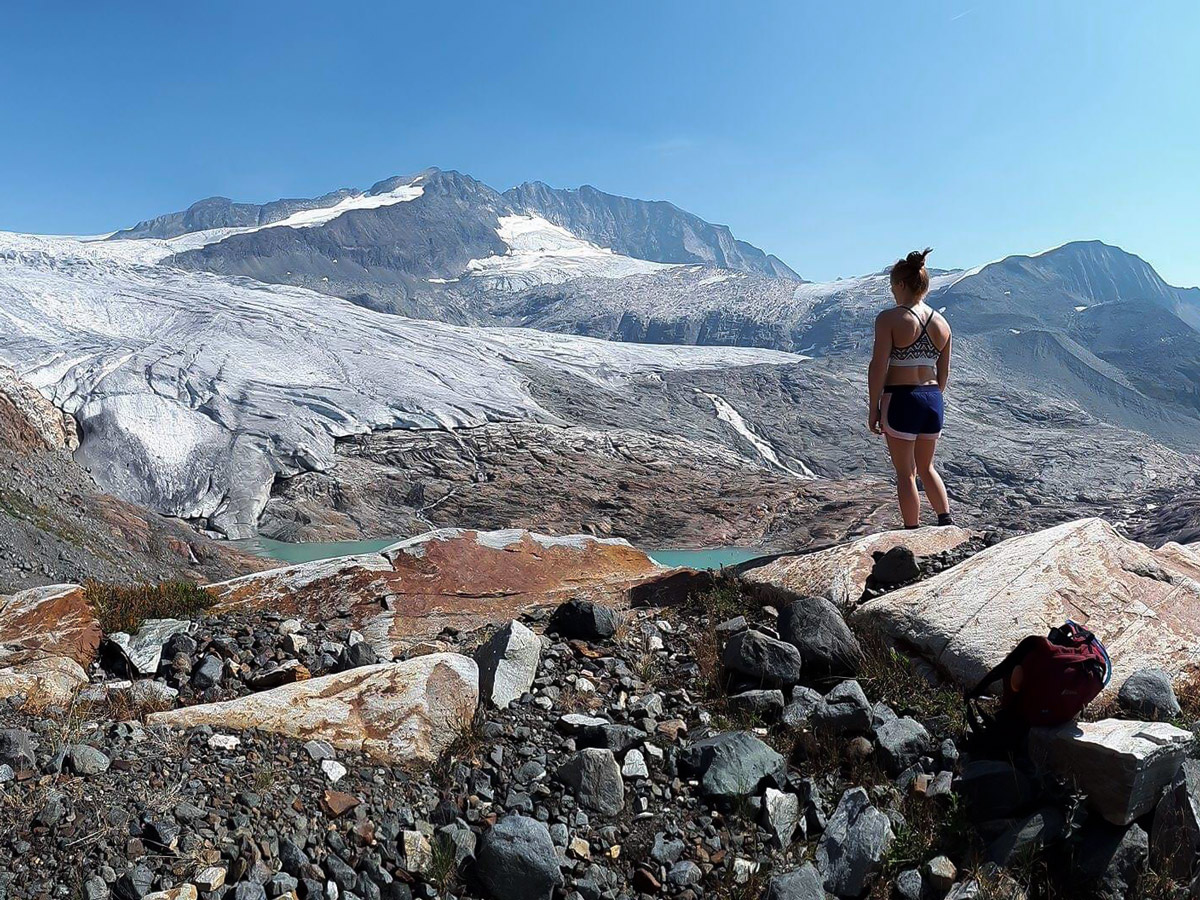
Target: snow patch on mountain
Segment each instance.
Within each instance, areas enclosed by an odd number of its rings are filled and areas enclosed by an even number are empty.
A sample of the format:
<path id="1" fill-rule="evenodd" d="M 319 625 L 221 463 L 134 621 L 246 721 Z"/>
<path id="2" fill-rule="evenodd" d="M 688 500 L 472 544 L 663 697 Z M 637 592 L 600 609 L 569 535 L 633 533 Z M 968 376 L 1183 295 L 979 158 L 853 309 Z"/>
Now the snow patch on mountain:
<path id="1" fill-rule="evenodd" d="M 488 287 L 509 291 L 520 290 L 539 284 L 558 283 L 585 276 L 615 278 L 652 273 L 671 268 L 669 264 L 651 262 L 621 255 L 580 238 L 565 229 L 537 215 L 512 215 L 499 217 L 498 236 L 509 248 L 508 253 L 469 261 L 465 274 L 485 282 Z"/>

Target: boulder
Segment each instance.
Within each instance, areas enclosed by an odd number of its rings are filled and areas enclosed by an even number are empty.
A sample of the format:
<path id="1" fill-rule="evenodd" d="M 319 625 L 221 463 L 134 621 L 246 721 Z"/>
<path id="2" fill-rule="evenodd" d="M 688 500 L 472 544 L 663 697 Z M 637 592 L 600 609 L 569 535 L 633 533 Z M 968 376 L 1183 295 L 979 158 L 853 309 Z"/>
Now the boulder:
<path id="1" fill-rule="evenodd" d="M 541 653 L 541 641 L 529 628 L 514 619 L 495 633 L 491 639 L 475 652 L 474 659 L 479 667 L 480 689 L 481 696 L 498 708 L 504 708 L 530 690 L 537 672 Z"/>
<path id="2" fill-rule="evenodd" d="M 621 770 L 612 751 L 598 748 L 587 748 L 570 755 L 557 771 L 558 780 L 570 787 L 580 805 L 587 809 L 609 816 L 618 815 L 624 807 L 624 787 Z"/>
<path id="3" fill-rule="evenodd" d="M 556 888 L 564 883 L 555 849 L 547 827 L 536 819 L 510 814 L 501 819 L 482 836 L 474 870 L 475 876 L 490 896 L 496 900 L 550 900 Z"/>
<path id="4" fill-rule="evenodd" d="M 791 728 L 800 729 L 806 727 L 824 705 L 824 697 L 814 689 L 803 685 L 794 687 L 791 700 L 785 708 L 781 716 L 782 721 Z"/>
<path id="5" fill-rule="evenodd" d="M 903 584 L 917 579 L 921 572 L 914 553 L 908 546 L 900 545 L 885 551 L 876 551 L 872 554 L 874 561 L 870 575 L 871 580 L 882 586 L 891 586 Z"/>
<path id="6" fill-rule="evenodd" d="M 902 717 L 885 722 L 876 729 L 876 736 L 880 757 L 891 774 L 896 775 L 915 763 L 921 756 L 929 754 L 932 749 L 932 739 L 924 726 L 910 717 Z"/>
<path id="7" fill-rule="evenodd" d="M 722 655 L 722 661 L 726 668 L 746 675 L 764 684 L 790 686 L 800 681 L 802 664 L 799 651 L 792 645 L 771 637 L 759 631 L 747 630 L 735 634 L 726 642 Z"/>
<path id="8" fill-rule="evenodd" d="M 683 749 L 678 756 L 678 765 L 682 774 L 700 778 L 700 792 L 706 797 L 718 799 L 734 799 L 758 794 L 764 786 L 783 787 L 786 779 L 786 763 L 783 757 L 755 736 L 746 732 L 726 732 L 694 743 Z"/>
<path id="9" fill-rule="evenodd" d="M 981 759 L 969 762 L 955 782 L 955 790 L 967 804 L 972 815 L 977 821 L 994 820 L 1009 818 L 1032 804 L 1037 797 L 1038 787 L 1030 776 L 1006 761 Z"/>
<path id="10" fill-rule="evenodd" d="M 101 638 L 101 628 L 86 600 L 83 588 L 77 585 L 51 585 L 0 596 L 0 700 L 21 694 L 33 702 L 43 702 L 59 705 L 67 703 L 88 679 L 85 668 L 94 661 Z"/>
<path id="11" fill-rule="evenodd" d="M 1185 760 L 1155 809 L 1150 839 L 1150 855 L 1156 872 L 1182 882 L 1189 881 L 1196 869 L 1197 855 L 1200 851 L 1200 762 L 1189 758 Z"/>
<path id="12" fill-rule="evenodd" d="M 778 623 L 781 638 L 796 647 L 800 654 L 806 677 L 818 679 L 833 676 L 850 676 L 856 673 L 862 654 L 861 647 L 836 605 L 826 597 L 801 597 L 785 607 L 781 612 Z"/>
<path id="13" fill-rule="evenodd" d="M 620 624 L 619 619 L 614 610 L 603 605 L 581 598 L 573 598 L 558 607 L 551 618 L 551 627 L 562 637 L 587 641 L 595 641 L 606 640 L 614 636 Z"/>
<path id="14" fill-rule="evenodd" d="M 1136 718 L 1163 721 L 1168 721 L 1180 715 L 1181 709 L 1176 696 L 1170 676 L 1162 669 L 1144 669 L 1135 672 L 1127 678 L 1118 691 L 1118 701 L 1123 711 Z"/>
<path id="15" fill-rule="evenodd" d="M 394 544 L 381 552 L 305 563 L 258 573 L 208 587 L 216 597 L 215 613 L 257 608 L 304 620 L 321 620 L 333 608 L 344 612 L 383 660 L 397 657 L 409 647 L 435 637 L 449 626 L 463 632 L 504 623 L 532 609 L 552 608 L 574 597 L 617 607 L 624 605 L 631 589 L 668 571 L 625 541 L 580 535 L 552 537 L 517 529 L 497 531 L 442 529 Z"/>
<path id="16" fill-rule="evenodd" d="M 1090 887 L 1093 895 L 1101 900 L 1124 900 L 1132 895 L 1148 857 L 1149 839 L 1145 831 L 1137 824 L 1124 827 L 1115 826 L 1100 820 L 1091 820 L 1084 827 L 1079 836 L 1075 869 Z M 1168 874 L 1160 868 L 1159 873 Z"/>
<path id="17" fill-rule="evenodd" d="M 783 691 L 776 689 L 761 689 L 741 692 L 728 697 L 728 704 L 731 709 L 742 710 L 753 715 L 768 719 L 773 719 L 779 715 L 785 707 Z"/>
<path id="18" fill-rule="evenodd" d="M 750 586 L 796 598 L 821 597 L 828 599 L 839 609 L 845 609 L 860 600 L 875 562 L 874 553 L 887 551 L 898 546 L 906 546 L 917 556 L 926 556 L 950 550 L 973 538 L 974 532 L 956 527 L 931 527 L 910 530 L 889 531 L 862 537 L 828 549 L 809 553 L 776 557 L 763 565 L 745 570 L 742 576 Z"/>
<path id="19" fill-rule="evenodd" d="M 768 883 L 764 900 L 825 900 L 826 896 L 822 877 L 810 862 L 800 868 L 786 873 L 773 876 Z"/>
<path id="20" fill-rule="evenodd" d="M 772 835 L 778 846 L 785 849 L 789 846 L 800 823 L 802 813 L 800 799 L 798 795 L 769 787 L 764 791 L 762 810 L 762 823 Z"/>
<path id="21" fill-rule="evenodd" d="M 478 699 L 478 670 L 473 660 L 456 654 L 432 654 L 401 662 L 369 666 L 288 685 L 229 701 L 188 707 L 149 715 L 147 723 L 184 728 L 206 725 L 221 729 L 259 729 L 304 740 L 321 739 L 340 749 L 358 750 L 391 762 L 432 761 L 449 746 L 474 715 Z"/>
<path id="22" fill-rule="evenodd" d="M 840 897 L 859 897 L 865 892 L 871 881 L 881 868 L 884 856 L 894 837 L 890 821 L 887 815 L 871 805 L 866 791 L 862 788 L 855 788 L 845 792 L 828 823 L 817 848 L 816 863 L 824 878 L 824 887 L 828 892 Z"/>
<path id="23" fill-rule="evenodd" d="M 964 686 L 973 686 L 1025 636 L 1044 633 L 1069 618 L 1085 622 L 1106 644 L 1114 665 L 1114 685 L 1142 668 L 1161 668 L 1174 676 L 1200 661 L 1200 555 L 1176 544 L 1154 550 L 1123 537 L 1101 519 L 1085 519 L 1004 541 L 929 579 L 862 603 L 852 617 L 860 623 L 873 625 L 912 648 Z"/>
<path id="24" fill-rule="evenodd" d="M 858 681 L 851 680 L 842 682 L 833 688 L 825 697 L 813 716 L 814 724 L 838 735 L 849 733 L 870 733 L 872 726 L 872 707 Z"/>
<path id="25" fill-rule="evenodd" d="M 1008 866 L 1037 852 L 1063 838 L 1066 833 L 1066 822 L 1061 810 L 1053 807 L 1047 807 L 1015 821 L 987 845 L 986 854 L 989 860 L 997 865 Z"/>
<path id="26" fill-rule="evenodd" d="M 1071 724 L 1054 729 L 1036 728 L 1031 731 L 1029 741 L 1030 754 L 1036 761 L 1073 780 L 1088 796 L 1091 807 L 1109 822 L 1123 827 L 1153 809 L 1163 789 L 1172 782 L 1193 745 L 1192 734 L 1169 724 L 1107 719 L 1098 722 Z"/>

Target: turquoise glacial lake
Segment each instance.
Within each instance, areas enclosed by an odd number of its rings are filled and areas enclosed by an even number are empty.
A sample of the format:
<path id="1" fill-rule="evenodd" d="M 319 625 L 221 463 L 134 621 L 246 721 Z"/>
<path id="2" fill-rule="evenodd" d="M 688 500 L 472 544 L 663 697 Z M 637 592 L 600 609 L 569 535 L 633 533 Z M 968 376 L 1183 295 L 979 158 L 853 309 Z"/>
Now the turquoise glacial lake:
<path id="1" fill-rule="evenodd" d="M 263 537 L 256 538 L 230 542 L 235 546 L 247 552 L 292 564 L 350 555 L 376 553 L 396 542 L 396 538 L 330 542 L 285 542 Z M 741 547 L 718 547 L 705 549 L 646 549 L 648 555 L 664 566 L 681 566 L 699 569 L 714 569 L 737 564 L 769 553 L 761 549 Z"/>

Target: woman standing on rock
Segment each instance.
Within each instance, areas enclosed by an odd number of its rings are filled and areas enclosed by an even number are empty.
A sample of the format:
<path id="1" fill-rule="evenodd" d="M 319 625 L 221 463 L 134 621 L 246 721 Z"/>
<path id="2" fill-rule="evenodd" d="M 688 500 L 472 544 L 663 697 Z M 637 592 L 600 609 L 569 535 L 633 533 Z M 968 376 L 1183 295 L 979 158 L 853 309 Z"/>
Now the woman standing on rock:
<path id="1" fill-rule="evenodd" d="M 869 398 L 868 428 L 875 434 L 884 434 L 896 473 L 899 504 L 905 528 L 913 529 L 919 526 L 920 502 L 916 481 L 919 474 L 930 504 L 938 515 L 938 525 L 952 525 L 946 489 L 932 462 L 943 424 L 943 394 L 947 386 L 951 355 L 951 329 L 943 316 L 923 302 L 931 284 L 924 260 L 931 251 L 928 247 L 896 262 L 890 273 L 891 289 L 896 305 L 878 314 L 875 323 L 874 349 L 868 372 Z"/>

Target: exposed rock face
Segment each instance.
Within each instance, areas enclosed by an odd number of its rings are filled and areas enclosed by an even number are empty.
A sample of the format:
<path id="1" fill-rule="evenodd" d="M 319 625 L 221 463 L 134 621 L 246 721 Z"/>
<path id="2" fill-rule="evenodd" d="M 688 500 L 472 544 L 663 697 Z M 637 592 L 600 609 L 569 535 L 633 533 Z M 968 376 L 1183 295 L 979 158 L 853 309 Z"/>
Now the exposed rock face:
<path id="1" fill-rule="evenodd" d="M 217 728 L 256 729 L 303 739 L 322 739 L 341 749 L 359 750 L 377 758 L 393 762 L 432 761 L 448 746 L 473 716 L 478 702 L 478 670 L 473 660 L 459 655 L 438 653 L 402 662 L 369 666 L 285 686 L 227 702 L 193 706 L 150 715 L 147 722 L 185 728 L 206 724 Z"/>
<path id="2" fill-rule="evenodd" d="M 645 546 L 767 545 L 790 548 L 886 522 L 892 500 L 885 486 L 874 482 L 797 479 L 773 466 L 756 464 L 716 441 L 719 433 L 694 441 L 620 427 L 562 427 L 553 425 L 497 423 L 455 432 L 396 430 L 344 439 L 337 444 L 336 464 L 323 472 L 304 472 L 275 485 L 260 522 L 261 534 L 287 540 L 354 539 L 366 534 L 412 534 L 462 524 L 491 528 L 521 527 L 552 533 L 587 532 L 618 535 Z M 698 420 L 715 420 L 711 403 L 696 410 Z M 557 410 L 562 416 L 579 413 L 565 403 Z M 675 427 L 681 427 L 679 411 L 672 411 Z M 614 419 L 637 417 L 614 412 Z"/>
<path id="3" fill-rule="evenodd" d="M 1176 544 L 1155 551 L 1118 535 L 1110 525 L 1099 519 L 1085 519 L 1004 541 L 925 581 L 864 603 L 855 614 L 860 622 L 871 622 L 914 648 L 962 684 L 973 686 L 1027 634 L 1042 634 L 1069 618 L 1083 623 L 1105 643 L 1112 657 L 1115 686 L 1139 668 L 1160 668 L 1177 675 L 1200 660 L 1200 556 Z"/>
<path id="4" fill-rule="evenodd" d="M 1074 781 L 1087 793 L 1091 806 L 1106 820 L 1117 825 L 1127 825 L 1155 807 L 1164 787 L 1171 783 L 1194 742 L 1192 734 L 1169 724 L 1108 719 L 1097 722 L 1070 724 L 1054 729 L 1033 729 L 1030 738 L 1030 754 Z"/>
<path id="5" fill-rule="evenodd" d="M 70 698 L 88 679 L 84 668 L 94 660 L 101 637 L 101 629 L 84 597 L 84 590 L 76 585 L 56 585 L 43 588 L 35 588 L 0 597 L 0 698 L 20 693 L 32 698 L 61 702 Z"/>
<path id="6" fill-rule="evenodd" d="M 1191 878 L 1196 867 L 1197 855 L 1200 850 L 1200 761 L 1185 760 L 1155 809 L 1151 835 L 1151 857 L 1158 871 L 1184 884 Z"/>
<path id="7" fill-rule="evenodd" d="M 386 658 L 417 640 L 432 638 L 448 625 L 464 631 L 508 620 L 528 609 L 555 606 L 573 596 L 620 605 L 630 588 L 666 570 L 623 540 L 581 536 L 553 537 L 517 530 L 486 532 L 446 529 L 403 541 L 377 554 L 344 557 L 287 567 L 210 586 L 218 598 L 216 610 L 269 609 L 306 618 L 320 618 L 335 610 L 349 616 L 376 651 Z"/>
<path id="8" fill-rule="evenodd" d="M 873 552 L 885 552 L 899 546 L 907 547 L 918 557 L 950 550 L 971 539 L 974 534 L 964 528 L 952 527 L 927 527 L 909 531 L 889 531 L 862 537 L 828 549 L 806 554 L 784 556 L 744 573 L 745 580 L 754 586 L 763 586 L 801 597 L 811 596 L 823 597 L 843 608 L 859 601 L 875 562 Z"/>
<path id="9" fill-rule="evenodd" d="M 73 451 L 79 447 L 78 430 L 74 418 L 64 413 L 47 400 L 30 384 L 22 379 L 9 367 L 0 365 L 0 407 L 8 407 L 7 411 L 0 414 L 0 419 L 10 423 L 8 428 L 13 428 L 12 423 L 23 420 L 42 441 L 48 449 L 55 450 Z"/>

